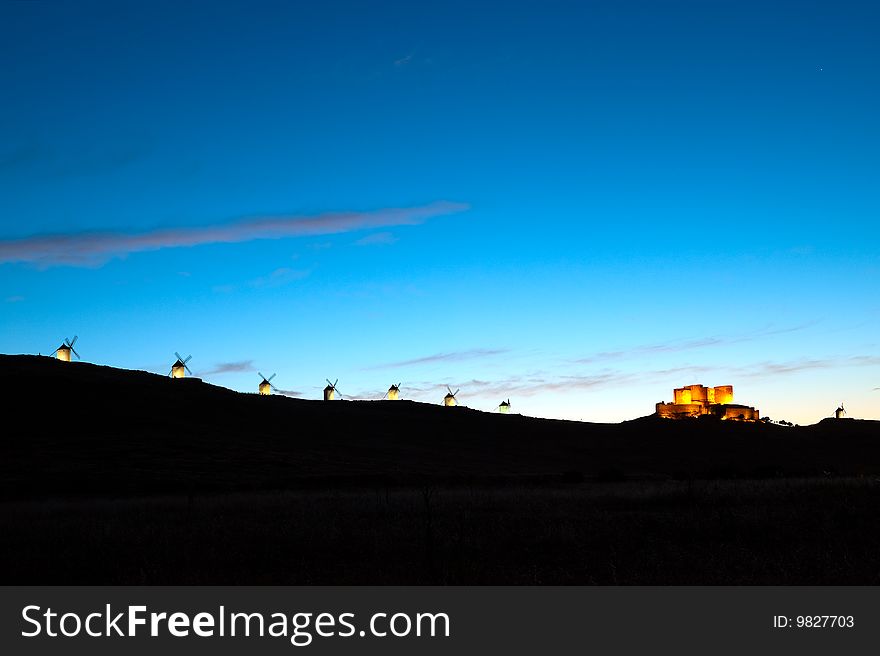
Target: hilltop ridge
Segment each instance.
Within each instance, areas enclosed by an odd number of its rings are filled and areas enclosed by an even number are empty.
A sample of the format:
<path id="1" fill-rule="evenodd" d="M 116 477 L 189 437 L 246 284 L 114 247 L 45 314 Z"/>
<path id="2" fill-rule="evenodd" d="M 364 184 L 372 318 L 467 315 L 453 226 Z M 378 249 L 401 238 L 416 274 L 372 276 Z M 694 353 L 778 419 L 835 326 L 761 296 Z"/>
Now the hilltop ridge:
<path id="1" fill-rule="evenodd" d="M 8 498 L 64 494 L 154 494 L 184 491 L 226 491 L 344 485 L 379 480 L 387 482 L 514 479 L 531 480 L 722 477 L 880 474 L 880 421 L 824 421 L 812 426 L 791 428 L 772 425 L 713 421 L 674 421 L 648 417 L 616 424 L 597 424 L 506 415 L 406 401 L 357 401 L 329 402 L 241 393 L 192 379 L 175 380 L 155 374 L 78 362 L 66 363 L 43 356 L 0 356 L 0 396 L 3 400 L 4 426 L 0 467 L 0 495 Z"/>

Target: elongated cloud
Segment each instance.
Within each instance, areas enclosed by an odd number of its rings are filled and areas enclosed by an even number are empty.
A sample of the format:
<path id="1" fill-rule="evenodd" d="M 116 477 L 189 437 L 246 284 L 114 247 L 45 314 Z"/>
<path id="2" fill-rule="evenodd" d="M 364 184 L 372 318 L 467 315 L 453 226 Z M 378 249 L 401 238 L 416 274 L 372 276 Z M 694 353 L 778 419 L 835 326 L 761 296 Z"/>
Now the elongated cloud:
<path id="1" fill-rule="evenodd" d="M 25 262 L 45 267 L 58 265 L 81 266 L 97 266 L 114 257 L 121 257 L 131 253 L 179 247 L 187 247 L 215 243 L 234 243 L 254 240 L 334 234 L 385 227 L 419 224 L 432 217 L 465 211 L 468 205 L 442 201 L 423 206 L 406 208 L 390 208 L 367 212 L 327 213 L 314 216 L 281 216 L 254 218 L 208 226 L 168 228 L 138 233 L 106 232 L 85 232 L 35 236 L 14 240 L 0 240 L 0 263 L 13 262 Z"/>
<path id="2" fill-rule="evenodd" d="M 440 362 L 457 362 L 464 361 L 501 354 L 509 352 L 509 349 L 491 349 L 481 348 L 452 352 L 438 353 L 431 355 L 414 359 L 377 365 L 366 368 L 369 370 L 402 367 L 421 364 L 426 364 Z"/>
<path id="3" fill-rule="evenodd" d="M 199 372 L 199 374 L 204 376 L 211 375 L 218 375 L 230 373 L 237 373 L 254 371 L 254 364 L 253 360 L 245 360 L 243 361 L 219 363 L 209 370 L 203 372 Z"/>
<path id="4" fill-rule="evenodd" d="M 763 377 L 777 375 L 783 375 L 803 371 L 821 369 L 836 369 L 844 367 L 850 367 L 869 366 L 873 367 L 880 366 L 880 356 L 866 355 L 859 355 L 837 358 L 813 359 L 804 358 L 797 360 L 782 362 L 765 362 L 759 363 L 749 368 L 742 368 L 743 375 L 755 377 Z"/>
<path id="5" fill-rule="evenodd" d="M 857 367 L 871 367 L 880 366 L 880 356 L 870 355 L 856 355 L 815 359 L 805 358 L 796 360 L 756 362 L 732 367 L 720 365 L 715 366 L 705 365 L 646 370 L 636 372 L 617 369 L 607 369 L 592 373 L 576 374 L 562 374 L 551 371 L 538 371 L 526 376 L 513 376 L 482 380 L 476 379 L 452 381 L 448 383 L 453 389 L 460 388 L 462 399 L 479 398 L 531 397 L 543 394 L 576 393 L 618 388 L 623 389 L 633 385 L 660 382 L 672 376 L 681 378 L 681 383 L 696 382 L 697 376 L 722 374 L 734 382 L 747 379 L 785 376 L 803 371 Z M 402 388 L 407 394 L 430 402 L 439 400 L 445 392 L 445 384 L 439 384 L 435 381 L 412 381 L 404 383 Z M 667 388 L 658 388 L 658 393 L 668 393 Z"/>
<path id="6" fill-rule="evenodd" d="M 636 346 L 624 350 L 600 352 L 593 355 L 575 360 L 576 364 L 587 364 L 657 354 L 681 352 L 717 346 L 723 346 L 754 341 L 771 336 L 799 331 L 814 326 L 815 321 L 799 325 L 782 328 L 775 328 L 769 327 L 751 332 L 737 335 L 708 337 L 702 338 Z"/>
<path id="7" fill-rule="evenodd" d="M 299 397 L 304 394 L 300 391 L 292 390 L 288 390 L 273 388 L 273 391 L 277 394 L 284 396 L 291 397 Z"/>

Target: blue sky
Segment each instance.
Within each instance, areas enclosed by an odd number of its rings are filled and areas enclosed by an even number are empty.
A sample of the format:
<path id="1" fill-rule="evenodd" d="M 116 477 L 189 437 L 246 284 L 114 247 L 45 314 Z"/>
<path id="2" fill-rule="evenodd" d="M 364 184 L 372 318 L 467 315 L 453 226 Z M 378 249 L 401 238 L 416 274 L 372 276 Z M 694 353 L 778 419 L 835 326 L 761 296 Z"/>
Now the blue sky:
<path id="1" fill-rule="evenodd" d="M 438 403 L 450 383 L 465 405 L 489 411 L 509 395 L 516 412 L 611 422 L 647 414 L 677 386 L 734 384 L 735 398 L 775 417 L 808 424 L 830 414 L 842 400 L 853 416 L 880 418 L 879 267 L 880 42 L 875 38 L 880 11 L 875 3 L 745 2 L 338 3 L 253 2 L 117 3 L 6 2 L 0 8 L 0 314 L 0 352 L 50 353 L 65 336 L 79 335 L 78 349 L 86 361 L 167 373 L 175 351 L 193 355 L 192 370 L 212 383 L 255 392 L 259 369 L 283 389 L 316 399 L 327 376 L 348 396 L 374 398 L 402 380 L 404 397 Z"/>

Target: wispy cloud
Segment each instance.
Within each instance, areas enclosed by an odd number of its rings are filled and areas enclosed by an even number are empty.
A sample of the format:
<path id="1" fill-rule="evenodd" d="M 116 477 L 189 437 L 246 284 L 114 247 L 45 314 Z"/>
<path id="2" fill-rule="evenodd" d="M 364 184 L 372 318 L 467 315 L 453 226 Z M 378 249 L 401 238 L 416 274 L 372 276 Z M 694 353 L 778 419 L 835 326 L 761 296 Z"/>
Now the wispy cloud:
<path id="1" fill-rule="evenodd" d="M 741 364 L 735 367 L 704 365 L 633 371 L 611 368 L 585 373 L 561 373 L 549 370 L 532 372 L 526 375 L 511 375 L 484 379 L 404 380 L 401 387 L 402 397 L 431 403 L 440 401 L 445 394 L 447 384 L 454 390 L 460 388 L 459 400 L 462 404 L 477 407 L 506 398 L 528 398 L 546 394 L 576 394 L 630 388 L 634 385 L 657 385 L 658 399 L 672 391 L 664 385 L 671 379 L 680 380 L 679 384 L 700 382 L 699 378 L 708 375 L 725 376 L 724 383 L 734 383 L 748 379 L 786 376 L 807 370 L 870 366 L 880 366 L 880 356 L 868 355 L 814 359 L 806 358 L 788 361 L 771 361 Z M 366 390 L 344 398 L 355 400 L 379 399 L 385 390 Z"/>
<path id="2" fill-rule="evenodd" d="M 213 286 L 213 291 L 217 293 L 231 293 L 243 287 L 256 288 L 269 288 L 282 286 L 294 281 L 301 280 L 311 275 L 311 269 L 293 269 L 286 267 L 279 267 L 267 275 L 258 277 L 241 284 L 228 284 Z"/>
<path id="3" fill-rule="evenodd" d="M 299 391 L 292 390 L 288 390 L 273 388 L 276 393 L 283 396 L 292 397 L 299 397 L 303 395 L 303 392 Z"/>
<path id="4" fill-rule="evenodd" d="M 250 285 L 256 287 L 271 287 L 283 285 L 293 281 L 304 279 L 310 275 L 311 269 L 294 269 L 287 267 L 279 267 L 266 276 L 259 277 L 251 281 Z"/>
<path id="5" fill-rule="evenodd" d="M 390 232 L 380 232 L 369 235 L 357 240 L 355 244 L 360 246 L 381 245 L 389 245 L 395 243 L 398 239 Z"/>
<path id="6" fill-rule="evenodd" d="M 631 348 L 612 351 L 605 351 L 574 360 L 576 364 L 587 364 L 656 354 L 673 353 L 718 346 L 723 346 L 753 341 L 770 336 L 795 332 L 805 329 L 816 324 L 811 322 L 795 326 L 780 328 L 767 327 L 747 333 L 727 336 L 715 336 L 635 346 Z"/>
<path id="7" fill-rule="evenodd" d="M 545 393 L 584 391 L 628 385 L 641 379 L 642 375 L 618 371 L 604 371 L 593 374 L 554 376 L 547 375 L 525 376 L 515 376 L 488 380 L 479 379 L 455 380 L 445 383 L 439 383 L 435 381 L 404 381 L 400 387 L 403 398 L 411 398 L 431 402 L 440 400 L 447 392 L 447 385 L 454 391 L 459 389 L 462 402 L 466 405 L 468 399 L 480 399 L 511 396 L 530 397 Z M 348 398 L 355 400 L 380 398 L 385 392 L 369 391 L 359 393 Z"/>
<path id="8" fill-rule="evenodd" d="M 492 349 L 481 348 L 459 351 L 438 353 L 414 359 L 376 365 L 367 368 L 367 370 L 383 369 L 441 362 L 459 362 L 508 353 L 510 349 Z"/>
<path id="9" fill-rule="evenodd" d="M 795 373 L 808 370 L 827 369 L 833 369 L 845 367 L 874 366 L 880 366 L 880 356 L 859 355 L 845 357 L 817 359 L 806 358 L 784 362 L 763 362 L 747 367 L 742 367 L 738 369 L 743 376 L 756 377 L 762 377 Z"/>
<path id="10" fill-rule="evenodd" d="M 5 302 L 10 303 L 16 303 L 21 302 L 25 300 L 25 297 L 20 295 L 13 295 L 13 296 L 6 297 Z"/>
<path id="11" fill-rule="evenodd" d="M 217 363 L 212 369 L 198 373 L 202 376 L 227 374 L 228 373 L 233 373 L 250 372 L 255 370 L 253 360 L 245 360 L 243 361 Z"/>
<path id="12" fill-rule="evenodd" d="M 465 204 L 442 201 L 423 206 L 404 208 L 390 208 L 367 212 L 327 213 L 315 216 L 279 216 L 254 218 L 207 226 L 167 228 L 138 233 L 106 232 L 80 232 L 28 237 L 22 239 L 0 240 L 0 263 L 13 262 L 25 262 L 45 267 L 59 265 L 82 266 L 97 266 L 114 257 L 122 257 L 131 253 L 179 247 L 189 247 L 214 243 L 235 243 L 255 240 L 333 234 L 383 227 L 419 224 L 432 217 L 460 212 L 469 208 Z"/>

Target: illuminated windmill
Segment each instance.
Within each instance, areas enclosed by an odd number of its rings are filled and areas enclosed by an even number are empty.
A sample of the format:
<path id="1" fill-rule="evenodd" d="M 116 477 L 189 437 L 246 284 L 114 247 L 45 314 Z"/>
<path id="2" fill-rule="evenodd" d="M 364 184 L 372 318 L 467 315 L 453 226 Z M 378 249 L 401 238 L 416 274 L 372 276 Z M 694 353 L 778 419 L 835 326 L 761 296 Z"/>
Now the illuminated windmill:
<path id="1" fill-rule="evenodd" d="M 79 337 L 75 335 L 73 339 L 65 338 L 61 346 L 59 346 L 54 353 L 58 360 L 69 362 L 71 361 L 71 353 L 76 356 L 77 359 L 81 359 L 79 355 L 75 350 L 74 345 Z"/>
<path id="2" fill-rule="evenodd" d="M 448 394 L 444 397 L 443 402 L 444 406 L 451 407 L 456 406 L 457 402 L 456 396 L 460 390 L 459 388 L 453 393 L 450 387 L 447 385 Z"/>
<path id="3" fill-rule="evenodd" d="M 169 375 L 173 378 L 184 378 L 186 373 L 192 374 L 187 365 L 188 361 L 190 361 L 192 356 L 190 355 L 184 359 L 179 353 L 175 352 L 175 355 L 177 359 L 172 366 Z"/>
<path id="4" fill-rule="evenodd" d="M 400 389 L 401 383 L 396 384 L 392 384 L 388 390 L 385 397 L 389 400 L 399 400 L 400 396 Z"/>
<path id="5" fill-rule="evenodd" d="M 271 380 L 277 375 L 274 372 L 268 379 L 259 372 L 258 373 L 261 379 L 258 389 L 260 395 L 270 395 L 273 390 L 276 391 L 278 390 L 271 384 Z"/>
<path id="6" fill-rule="evenodd" d="M 841 403 L 839 407 L 835 410 L 835 418 L 838 419 L 842 419 L 846 415 L 846 411 L 843 405 L 843 403 Z"/>
<path id="7" fill-rule="evenodd" d="M 335 382 L 331 383 L 328 378 L 326 379 L 328 384 L 323 391 L 324 401 L 330 401 L 334 400 L 337 390 L 336 386 L 338 382 L 337 378 Z"/>
<path id="8" fill-rule="evenodd" d="M 498 407 L 499 412 L 503 414 L 508 414 L 510 410 L 511 406 L 509 399 L 502 402 Z"/>

